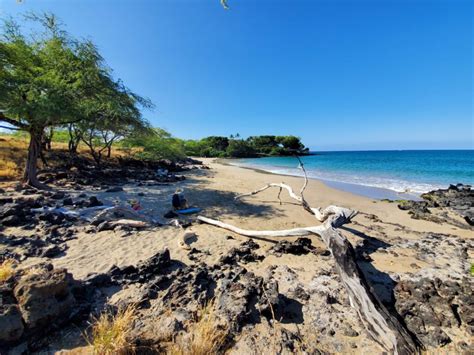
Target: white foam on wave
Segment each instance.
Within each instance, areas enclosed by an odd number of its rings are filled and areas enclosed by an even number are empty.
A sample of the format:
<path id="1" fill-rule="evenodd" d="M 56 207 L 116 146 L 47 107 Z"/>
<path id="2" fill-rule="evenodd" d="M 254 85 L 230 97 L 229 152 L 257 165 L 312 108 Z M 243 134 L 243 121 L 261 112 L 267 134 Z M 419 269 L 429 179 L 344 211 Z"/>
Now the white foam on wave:
<path id="1" fill-rule="evenodd" d="M 419 194 L 442 188 L 446 188 L 447 186 L 442 185 L 396 179 L 384 177 L 347 174 L 316 170 L 307 170 L 308 177 L 319 180 L 366 186 L 371 187 L 391 190 L 400 193 L 410 193 Z M 232 165 L 253 168 L 276 174 L 295 176 L 303 176 L 303 172 L 299 169 L 284 168 L 272 166 L 264 165 L 240 163 L 232 163 Z"/>

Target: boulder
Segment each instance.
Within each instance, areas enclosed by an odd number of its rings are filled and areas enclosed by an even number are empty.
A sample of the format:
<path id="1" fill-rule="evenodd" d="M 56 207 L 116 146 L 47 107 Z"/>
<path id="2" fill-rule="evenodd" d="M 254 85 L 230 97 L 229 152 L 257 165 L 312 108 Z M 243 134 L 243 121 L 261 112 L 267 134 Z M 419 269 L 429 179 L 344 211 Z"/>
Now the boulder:
<path id="1" fill-rule="evenodd" d="M 54 246 L 50 246 L 44 249 L 41 254 L 41 257 L 52 258 L 56 257 L 63 253 L 65 249 L 65 246 L 52 245 Z"/>
<path id="2" fill-rule="evenodd" d="M 66 197 L 65 193 L 61 191 L 58 191 L 56 192 L 52 195 L 51 196 L 52 199 L 57 200 L 64 199 Z"/>
<path id="3" fill-rule="evenodd" d="M 51 325 L 52 322 L 61 323 L 67 320 L 71 314 L 76 301 L 71 291 L 72 276 L 64 269 L 57 269 L 49 271 L 45 271 L 37 273 L 27 274 L 22 277 L 14 289 L 14 294 L 19 306 L 24 320 L 27 327 L 31 329 Z"/>

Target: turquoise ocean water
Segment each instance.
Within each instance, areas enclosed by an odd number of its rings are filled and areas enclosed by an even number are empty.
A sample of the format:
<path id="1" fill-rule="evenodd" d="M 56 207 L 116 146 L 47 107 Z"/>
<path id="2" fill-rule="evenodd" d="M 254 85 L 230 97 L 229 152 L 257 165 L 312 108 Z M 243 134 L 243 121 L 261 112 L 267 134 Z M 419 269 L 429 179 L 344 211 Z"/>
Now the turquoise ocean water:
<path id="1" fill-rule="evenodd" d="M 362 151 L 340 152 L 321 152 L 302 158 L 309 177 L 321 180 L 334 187 L 374 198 L 414 198 L 421 193 L 459 183 L 474 185 L 474 150 L 415 150 L 411 151 Z M 298 161 L 293 157 L 267 157 L 269 158 L 246 159 L 233 160 L 233 164 L 248 167 L 261 169 L 273 173 L 298 176 L 303 175 L 298 166 Z"/>

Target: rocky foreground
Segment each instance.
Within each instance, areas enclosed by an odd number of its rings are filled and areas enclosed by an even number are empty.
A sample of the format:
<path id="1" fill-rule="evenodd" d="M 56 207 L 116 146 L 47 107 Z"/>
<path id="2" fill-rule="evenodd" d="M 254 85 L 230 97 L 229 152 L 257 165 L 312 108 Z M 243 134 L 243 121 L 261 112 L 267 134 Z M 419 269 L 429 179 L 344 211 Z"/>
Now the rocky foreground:
<path id="1" fill-rule="evenodd" d="M 129 238 L 143 238 L 144 233 L 158 234 L 166 228 L 176 230 L 176 239 L 188 230 L 199 228 L 193 218 L 170 214 L 157 220 L 136 217 L 137 224 L 117 222 L 133 219 L 134 214 L 118 209 L 104 215 L 88 218 L 63 211 L 82 211 L 104 205 L 102 199 L 84 190 L 91 185 L 104 193 L 119 193 L 125 184 L 133 184 L 135 191 L 144 186 L 177 186 L 184 183 L 182 171 L 204 171 L 197 162 L 188 162 L 187 166 L 135 167 L 128 165 L 118 170 L 106 169 L 101 172 L 84 169 L 47 172 L 41 178 L 59 188 L 54 191 L 39 192 L 17 186 L 0 191 L 0 259 L 16 261 L 15 272 L 0 284 L 0 352 L 18 354 L 39 351 L 49 352 L 88 346 L 83 334 L 89 332 L 91 319 L 107 309 L 114 310 L 133 303 L 138 311 L 131 339 L 138 352 L 158 353 L 166 351 L 166 342 L 178 334 L 192 332 L 196 312 L 207 304 L 213 304 L 215 326 L 225 331 L 225 340 L 216 352 L 253 353 L 321 353 L 369 351 L 382 352 L 377 344 L 369 338 L 355 311 L 351 308 L 347 294 L 339 281 L 329 252 L 308 238 L 281 240 L 270 244 L 257 240 L 226 236 L 227 250 L 215 258 L 210 258 L 210 247 L 196 247 L 191 243 L 173 243 L 140 262 L 112 267 L 101 273 L 82 273 L 85 277 L 75 278 L 66 269 L 53 266 L 67 256 L 72 240 L 88 242 L 87 236 L 96 235 L 109 239 L 111 231 Z M 414 232 L 403 226 L 395 226 L 397 237 L 385 238 L 380 226 L 383 222 L 377 216 L 363 213 L 361 219 L 353 221 L 355 226 L 367 222 L 378 237 L 363 237 L 354 245 L 360 266 L 378 296 L 391 311 L 402 319 L 409 330 L 427 350 L 444 349 L 468 354 L 473 352 L 474 319 L 473 278 L 469 271 L 473 240 L 447 234 Z M 469 187 L 457 186 L 430 193 L 423 203 L 408 203 L 415 218 L 446 218 L 434 221 L 470 230 L 474 205 L 473 192 Z M 387 260 L 414 261 L 409 272 L 380 272 L 374 265 L 373 258 L 386 254 Z M 295 267 L 295 260 L 302 260 L 302 264 L 313 265 L 310 275 Z M 408 234 L 416 234 L 417 238 L 407 238 Z"/>

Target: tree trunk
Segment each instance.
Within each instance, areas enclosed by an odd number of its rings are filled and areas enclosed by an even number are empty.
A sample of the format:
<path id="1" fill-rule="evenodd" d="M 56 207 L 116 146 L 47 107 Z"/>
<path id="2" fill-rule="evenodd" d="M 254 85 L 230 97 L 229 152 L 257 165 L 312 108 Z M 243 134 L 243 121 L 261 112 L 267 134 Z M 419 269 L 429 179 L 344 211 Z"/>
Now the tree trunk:
<path id="1" fill-rule="evenodd" d="M 68 127 L 69 138 L 68 147 L 69 152 L 72 156 L 77 154 L 77 150 L 81 137 L 80 139 L 80 134 L 75 130 L 73 124 L 70 124 Z"/>
<path id="2" fill-rule="evenodd" d="M 44 166 L 44 167 L 48 167 L 48 165 L 47 161 L 45 157 L 44 151 L 42 148 L 40 151 L 40 158 Z"/>
<path id="3" fill-rule="evenodd" d="M 111 146 L 110 144 L 107 148 L 107 158 L 110 159 L 111 155 Z"/>
<path id="4" fill-rule="evenodd" d="M 93 158 L 95 162 L 97 167 L 100 168 L 101 165 L 102 153 L 101 151 L 96 152 L 92 147 L 90 147 L 90 151 L 91 155 Z"/>
<path id="5" fill-rule="evenodd" d="M 30 135 L 30 141 L 28 150 L 28 154 L 23 178 L 23 182 L 31 186 L 40 189 L 44 189 L 48 187 L 37 180 L 37 161 L 41 153 L 41 148 L 43 129 L 32 129 L 29 131 Z"/>

